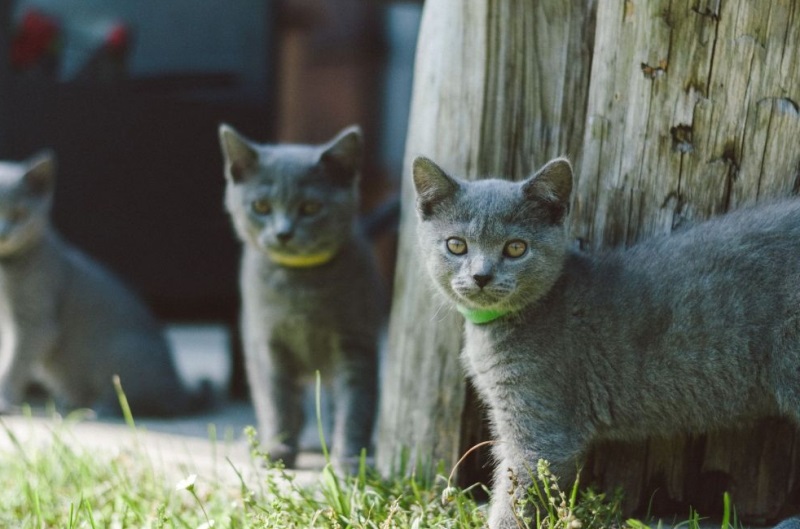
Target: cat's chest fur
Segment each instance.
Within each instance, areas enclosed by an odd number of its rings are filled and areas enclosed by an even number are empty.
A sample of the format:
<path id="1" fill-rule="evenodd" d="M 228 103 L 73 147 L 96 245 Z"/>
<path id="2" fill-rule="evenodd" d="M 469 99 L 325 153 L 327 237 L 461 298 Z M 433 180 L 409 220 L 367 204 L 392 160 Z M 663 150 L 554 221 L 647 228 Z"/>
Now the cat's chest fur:
<path id="1" fill-rule="evenodd" d="M 261 252 L 247 246 L 244 251 L 241 279 L 244 308 L 245 324 L 251 331 L 265 334 L 264 339 L 280 344 L 286 351 L 308 369 L 316 369 L 334 362 L 344 344 L 351 342 L 369 342 L 374 340 L 382 312 L 380 293 L 375 287 L 378 283 L 367 245 L 361 241 L 354 240 L 347 243 L 333 261 L 322 266 L 304 269 L 289 268 L 273 263 Z"/>
<path id="2" fill-rule="evenodd" d="M 355 244 L 348 244 L 332 262 L 317 267 L 297 269 L 285 267 L 274 263 L 262 253 L 251 248 L 245 249 L 241 281 L 244 292 L 258 307 L 269 326 L 283 319 L 302 317 L 320 326 L 336 325 L 363 308 L 365 293 L 352 282 L 353 276 L 365 268 L 359 253 L 363 250 Z"/>
<path id="3" fill-rule="evenodd" d="M 0 260 L 0 319 L 13 318 L 17 325 L 30 325 L 41 324 L 46 318 L 55 318 L 64 295 L 67 273 L 60 247 L 63 243 L 51 232 L 44 237 L 43 243 L 25 254 Z"/>

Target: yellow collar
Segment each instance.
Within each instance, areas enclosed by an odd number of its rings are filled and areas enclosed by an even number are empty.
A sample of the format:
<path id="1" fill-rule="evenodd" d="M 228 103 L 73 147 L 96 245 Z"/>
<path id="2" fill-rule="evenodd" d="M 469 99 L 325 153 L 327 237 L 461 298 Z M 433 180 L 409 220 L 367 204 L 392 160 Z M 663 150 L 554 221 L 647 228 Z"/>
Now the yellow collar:
<path id="1" fill-rule="evenodd" d="M 282 266 L 293 268 L 309 268 L 323 265 L 332 260 L 335 255 L 334 252 L 321 253 L 308 255 L 289 255 L 272 252 L 269 252 L 268 257 L 274 262 Z"/>

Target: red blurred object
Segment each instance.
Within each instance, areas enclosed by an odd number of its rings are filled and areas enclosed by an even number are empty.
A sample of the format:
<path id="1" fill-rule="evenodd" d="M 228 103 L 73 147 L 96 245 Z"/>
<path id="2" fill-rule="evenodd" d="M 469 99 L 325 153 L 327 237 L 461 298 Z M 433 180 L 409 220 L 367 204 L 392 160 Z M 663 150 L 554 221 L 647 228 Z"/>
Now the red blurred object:
<path id="1" fill-rule="evenodd" d="M 125 24 L 120 22 L 121 23 L 115 23 L 109 30 L 105 39 L 105 47 L 114 55 L 121 56 L 126 54 L 130 45 L 131 35 L 129 29 Z"/>
<path id="2" fill-rule="evenodd" d="M 60 25 L 57 20 L 35 9 L 31 9 L 24 14 L 20 24 L 11 44 L 11 64 L 13 68 L 20 70 L 28 69 L 55 56 L 58 50 L 61 30 Z"/>

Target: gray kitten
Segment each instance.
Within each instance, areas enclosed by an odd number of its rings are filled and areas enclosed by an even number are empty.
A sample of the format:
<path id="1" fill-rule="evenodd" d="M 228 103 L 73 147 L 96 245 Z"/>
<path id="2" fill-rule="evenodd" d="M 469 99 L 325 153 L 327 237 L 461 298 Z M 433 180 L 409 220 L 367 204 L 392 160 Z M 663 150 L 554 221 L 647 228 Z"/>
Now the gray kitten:
<path id="1" fill-rule="evenodd" d="M 489 524 L 492 529 L 518 528 L 508 491 L 508 469 L 514 471 L 522 487 L 529 485 L 539 458 L 548 460 L 554 473 L 570 485 L 590 443 L 597 440 L 634 440 L 653 435 L 700 431 L 765 415 L 784 414 L 797 420 L 800 409 L 800 199 L 734 212 L 668 237 L 657 237 L 627 249 L 592 257 L 569 249 L 564 226 L 572 185 L 572 170 L 567 159 L 554 159 L 527 180 L 517 183 L 492 179 L 468 183 L 448 176 L 430 160 L 418 157 L 412 166 L 420 221 L 419 241 L 434 281 L 467 319 L 463 363 L 491 412 L 497 462 Z"/>
<path id="2" fill-rule="evenodd" d="M 107 270 L 62 239 L 51 226 L 49 219 L 55 181 L 55 162 L 52 153 L 43 153 L 23 163 L 0 162 L 0 411 L 8 412 L 23 401 L 26 389 L 33 382 L 39 383 L 61 404 L 68 407 L 93 407 L 98 413 L 119 415 L 120 407 L 112 382 L 112 375 L 118 375 L 134 414 L 170 415 L 194 410 L 201 403 L 185 391 L 177 375 L 167 343 L 159 327 L 143 303 Z"/>
<path id="3" fill-rule="evenodd" d="M 261 436 L 271 456 L 292 467 L 297 453 L 298 437 L 304 422 L 302 403 L 303 384 L 318 370 L 332 388 L 334 404 L 333 459 L 343 467 L 354 464 L 361 450 L 370 444 L 377 397 L 377 342 L 385 311 L 378 274 L 369 245 L 357 229 L 358 183 L 362 153 L 361 133 L 357 127 L 347 128 L 325 145 L 259 145 L 244 138 L 225 124 L 218 130 L 225 159 L 226 190 L 225 203 L 243 247 L 240 281 L 242 300 L 242 331 L 247 374 Z"/>

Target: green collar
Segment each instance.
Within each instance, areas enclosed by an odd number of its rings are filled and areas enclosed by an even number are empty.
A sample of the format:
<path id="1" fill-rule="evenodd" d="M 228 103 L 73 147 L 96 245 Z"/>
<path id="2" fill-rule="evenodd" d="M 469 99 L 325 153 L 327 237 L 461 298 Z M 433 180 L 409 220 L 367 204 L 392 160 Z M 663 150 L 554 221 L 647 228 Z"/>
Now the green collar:
<path id="1" fill-rule="evenodd" d="M 475 324 L 485 324 L 493 321 L 505 315 L 507 315 L 511 311 L 499 309 L 470 309 L 458 304 L 456 308 L 467 320 Z"/>

